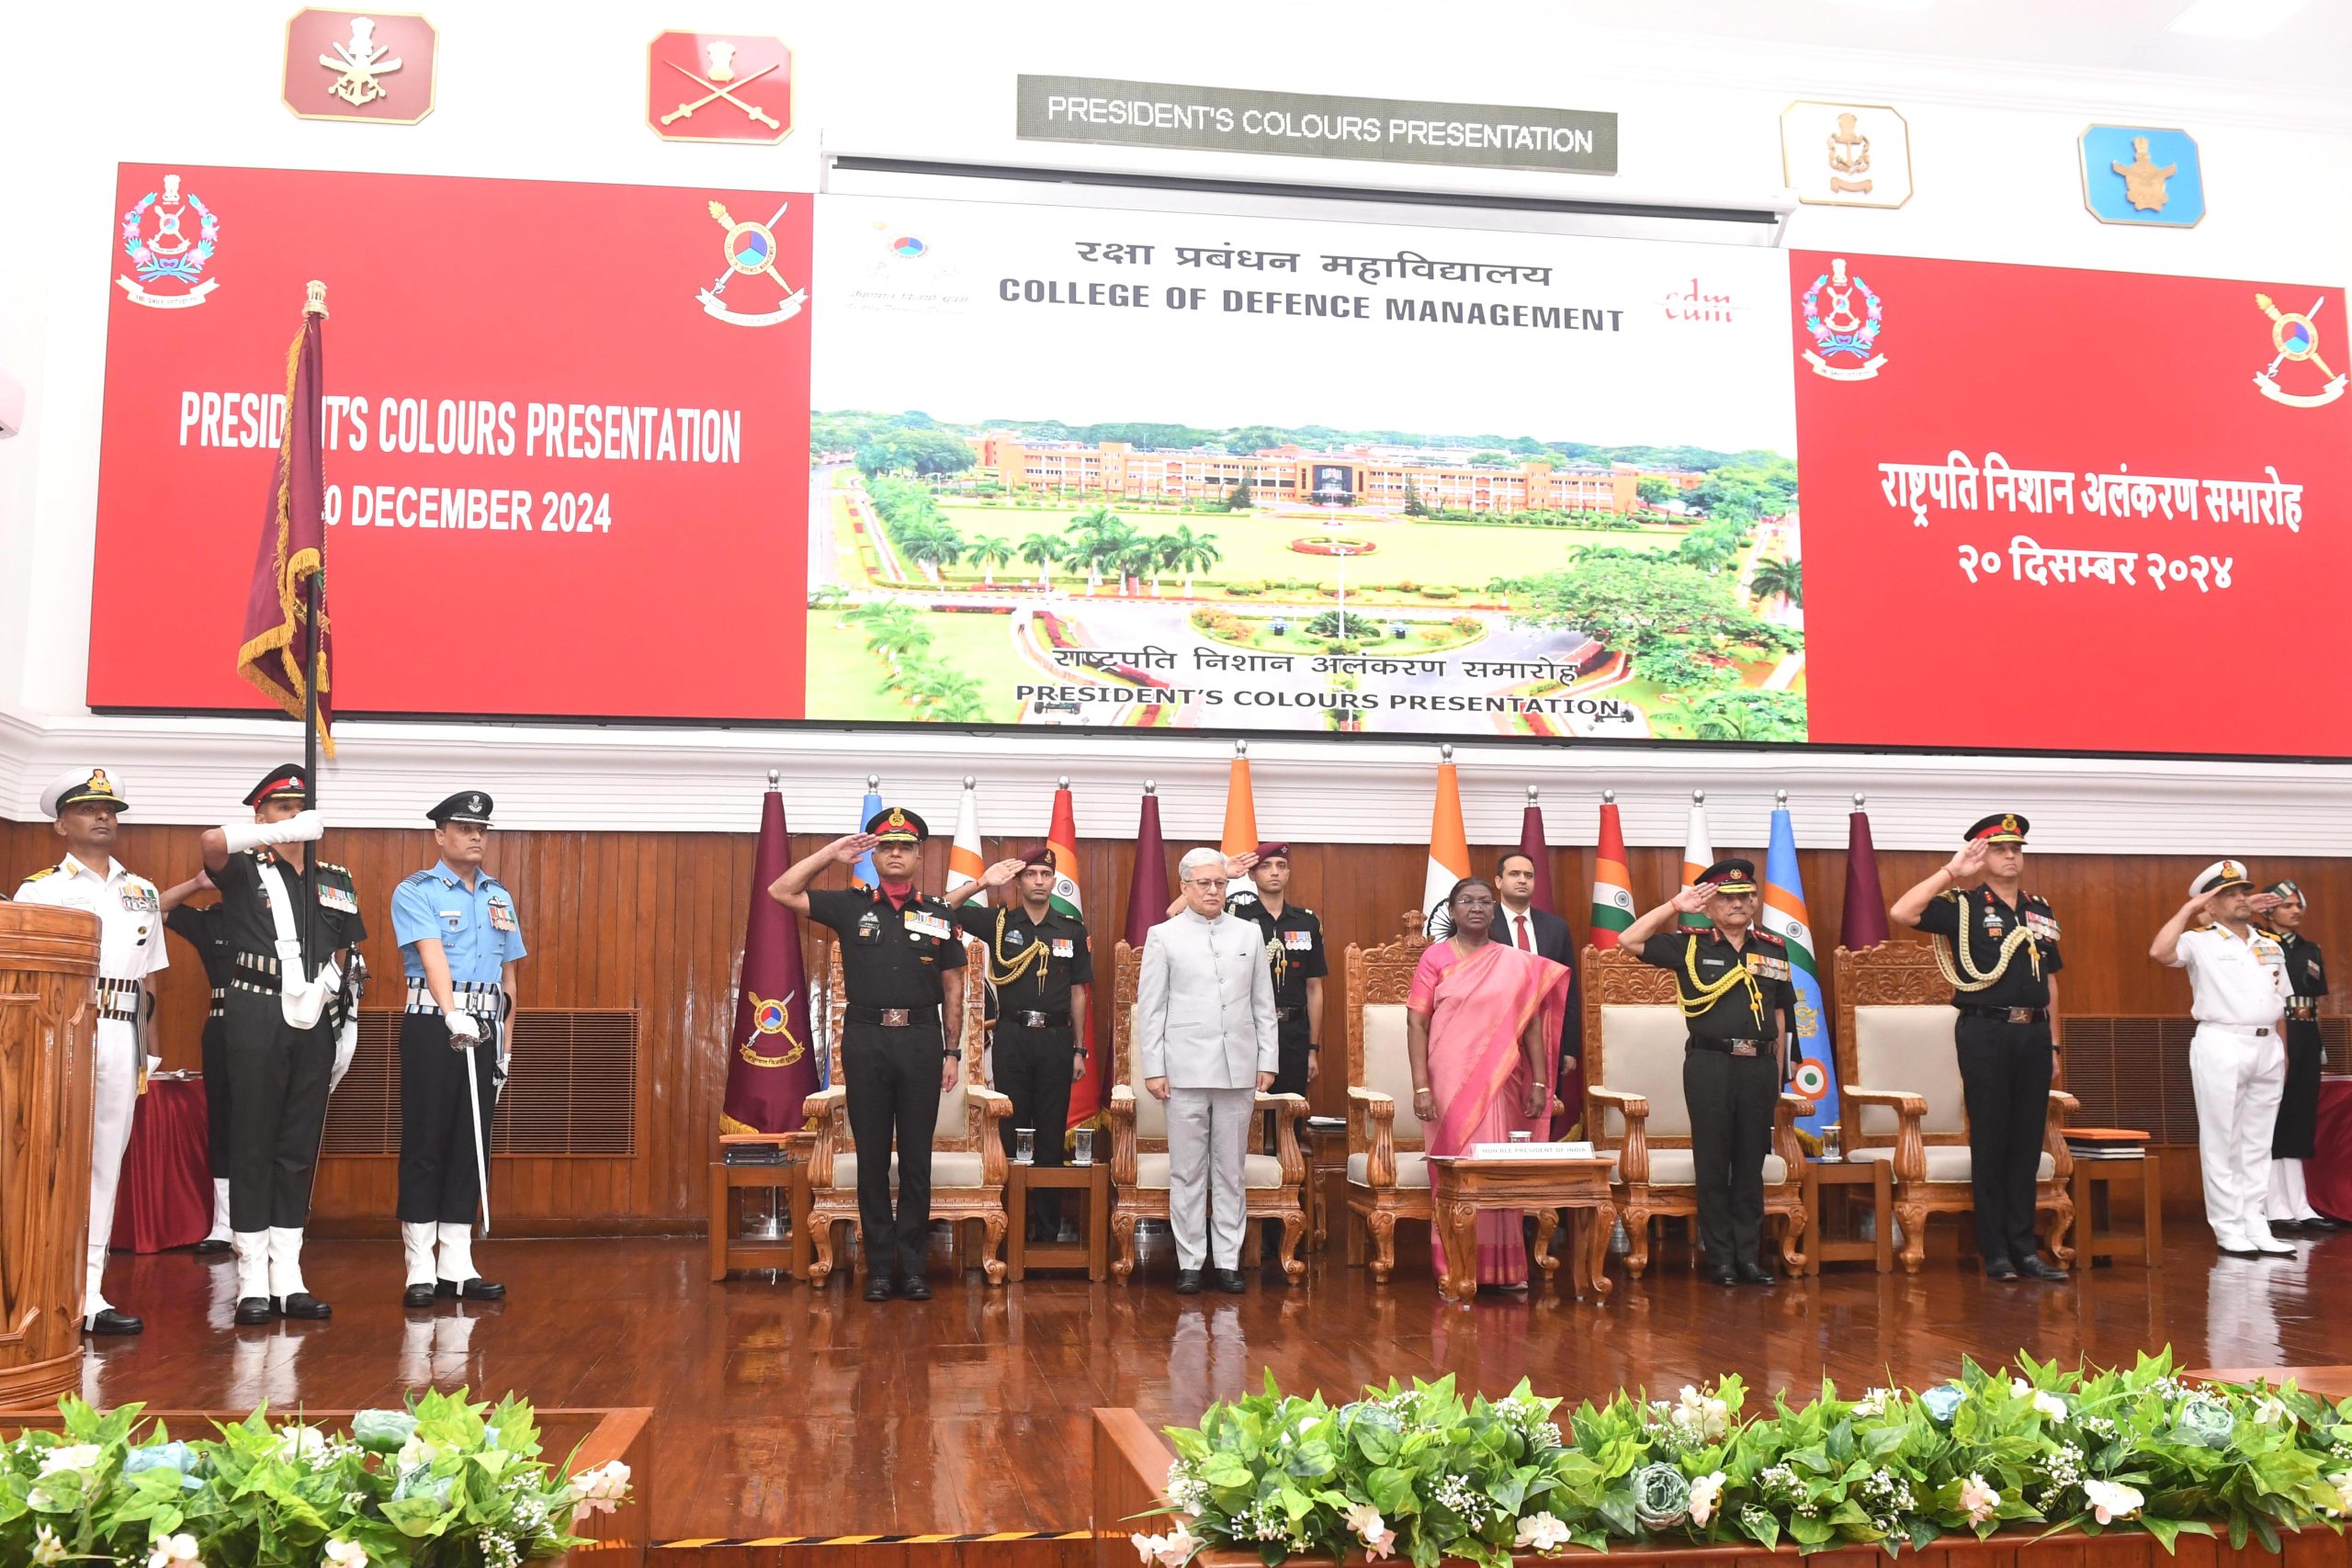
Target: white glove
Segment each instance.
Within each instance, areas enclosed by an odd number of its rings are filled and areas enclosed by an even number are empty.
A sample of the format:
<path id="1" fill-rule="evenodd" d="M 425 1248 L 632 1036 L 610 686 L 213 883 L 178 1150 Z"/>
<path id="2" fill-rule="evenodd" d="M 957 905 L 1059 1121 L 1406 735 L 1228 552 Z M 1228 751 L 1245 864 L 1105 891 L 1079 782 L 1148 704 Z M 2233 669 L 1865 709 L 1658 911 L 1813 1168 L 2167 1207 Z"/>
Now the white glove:
<path id="1" fill-rule="evenodd" d="M 331 998 L 340 992 L 343 977 L 341 967 L 332 960 L 328 960 L 321 968 L 312 984 L 322 998 Z"/>
<path id="2" fill-rule="evenodd" d="M 305 809 L 289 819 L 275 823 L 250 821 L 224 823 L 220 829 L 229 852 L 234 853 L 260 847 L 295 842 L 313 842 L 323 836 L 323 819 L 316 810 Z"/>
<path id="3" fill-rule="evenodd" d="M 461 1048 L 480 1043 L 482 1038 L 479 1021 L 469 1012 L 454 1009 L 444 1011 L 444 1015 L 451 1032 L 452 1048 Z"/>
<path id="4" fill-rule="evenodd" d="M 334 1092 L 347 1071 L 355 1055 L 359 1030 L 357 1014 L 356 1009 L 338 1032 L 330 1079 L 330 1093 Z"/>

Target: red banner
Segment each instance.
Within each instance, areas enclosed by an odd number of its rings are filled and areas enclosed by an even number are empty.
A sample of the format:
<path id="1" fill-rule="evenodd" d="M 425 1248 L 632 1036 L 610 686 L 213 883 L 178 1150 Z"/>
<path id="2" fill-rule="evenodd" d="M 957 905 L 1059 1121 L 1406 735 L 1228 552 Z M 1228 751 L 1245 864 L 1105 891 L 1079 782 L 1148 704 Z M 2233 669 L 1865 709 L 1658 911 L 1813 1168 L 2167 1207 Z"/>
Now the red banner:
<path id="1" fill-rule="evenodd" d="M 2352 317 L 2339 288 L 1799 251 L 1792 258 L 1810 739 L 1822 742 L 1951 748 L 2333 756 L 2352 754 L 2343 727 L 2316 721 L 2311 688 L 2272 660 L 2274 637 L 2304 637 L 2333 624 L 2335 597 L 2352 574 L 2352 406 L 2340 372 L 2352 367 Z"/>
<path id="2" fill-rule="evenodd" d="M 808 521 L 809 198 L 779 193 L 125 164 L 116 202 L 88 697 L 92 706 L 234 710 L 261 705 L 232 667 L 252 547 L 253 499 L 266 484 L 284 415 L 286 325 L 300 313 L 307 279 L 326 281 L 336 352 L 325 398 L 325 507 L 331 540 L 339 713 L 784 719 L 802 713 Z"/>

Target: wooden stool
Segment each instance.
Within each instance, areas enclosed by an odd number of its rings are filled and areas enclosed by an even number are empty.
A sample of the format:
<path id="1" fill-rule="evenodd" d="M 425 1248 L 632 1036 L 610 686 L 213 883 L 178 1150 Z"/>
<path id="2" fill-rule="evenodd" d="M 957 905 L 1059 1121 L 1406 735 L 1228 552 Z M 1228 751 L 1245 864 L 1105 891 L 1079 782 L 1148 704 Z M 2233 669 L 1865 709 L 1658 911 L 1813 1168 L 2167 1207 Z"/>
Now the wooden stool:
<path id="1" fill-rule="evenodd" d="M 2088 1269 L 2097 1258 L 2137 1256 L 2143 1266 L 2153 1268 L 2162 1251 L 2162 1194 L 2159 1155 L 2150 1147 L 2136 1160 L 2075 1159 L 2072 1177 L 2075 1269 Z M 2093 1201 L 2095 1190 L 2103 1200 L 2114 1185 L 2131 1181 L 2135 1166 L 2142 1184 L 2143 1222 L 2136 1241 L 2129 1230 L 2095 1229 Z"/>
<path id="2" fill-rule="evenodd" d="M 1804 1202 L 1810 1220 L 1804 1274 L 1817 1276 L 1822 1262 L 1871 1261 L 1877 1272 L 1887 1273 L 1893 1269 L 1891 1160 L 1826 1161 L 1807 1159 L 1804 1171 Z M 1870 1238 L 1831 1236 L 1826 1227 L 1822 1189 L 1869 1190 L 1874 1235 Z M 1850 1213 L 1852 1203 L 1840 1204 Z"/>
<path id="3" fill-rule="evenodd" d="M 1107 1276 L 1107 1241 L 1111 1192 L 1108 1163 L 1098 1162 L 1091 1166 L 1040 1167 L 1015 1163 L 1010 1167 L 1007 1188 L 1008 1218 L 1006 1253 L 1008 1281 L 1021 1281 L 1030 1268 L 1083 1269 L 1090 1280 L 1099 1282 Z M 1032 1190 L 1076 1192 L 1082 1197 L 1085 1213 L 1081 1224 L 1082 1238 L 1079 1243 L 1031 1242 L 1026 1239 L 1029 1197 Z"/>
<path id="4" fill-rule="evenodd" d="M 781 1269 L 796 1280 L 807 1280 L 811 1253 L 807 1156 L 815 1134 L 807 1132 L 775 1134 L 722 1134 L 722 1158 L 709 1163 L 709 1213 L 710 1280 L 720 1283 L 733 1270 Z M 781 1243 L 739 1237 L 735 1233 L 731 1193 L 746 1190 L 786 1190 L 790 1224 L 789 1240 Z M 750 1165 L 726 1163 L 723 1148 L 739 1145 L 775 1145 L 787 1151 L 784 1163 Z"/>

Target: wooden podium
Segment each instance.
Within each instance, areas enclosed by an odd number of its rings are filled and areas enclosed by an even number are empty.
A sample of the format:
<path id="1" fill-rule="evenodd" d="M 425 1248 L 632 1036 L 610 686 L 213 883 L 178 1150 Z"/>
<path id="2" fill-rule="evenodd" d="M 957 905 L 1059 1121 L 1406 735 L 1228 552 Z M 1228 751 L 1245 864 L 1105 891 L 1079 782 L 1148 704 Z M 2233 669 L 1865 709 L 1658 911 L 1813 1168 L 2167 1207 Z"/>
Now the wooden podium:
<path id="1" fill-rule="evenodd" d="M 78 1318 L 82 1297 L 87 1219 L 99 928 L 95 917 L 81 911 L 0 902 L 0 1408 L 19 1408 L 49 1402 L 81 1386 L 84 1352 Z"/>

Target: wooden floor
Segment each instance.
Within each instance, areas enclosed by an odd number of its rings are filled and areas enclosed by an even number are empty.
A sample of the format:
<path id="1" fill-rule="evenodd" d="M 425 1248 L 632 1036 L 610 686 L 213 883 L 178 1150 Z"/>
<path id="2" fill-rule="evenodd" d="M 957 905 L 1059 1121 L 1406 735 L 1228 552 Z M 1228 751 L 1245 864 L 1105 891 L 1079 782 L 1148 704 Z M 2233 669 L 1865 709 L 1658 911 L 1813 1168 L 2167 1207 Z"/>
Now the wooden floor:
<path id="1" fill-rule="evenodd" d="M 1944 1255 L 1914 1278 L 1847 1266 L 1768 1291 L 1701 1284 L 1671 1245 L 1649 1277 L 1599 1306 L 1541 1293 L 1448 1307 L 1435 1299 L 1419 1232 L 1404 1228 L 1397 1280 L 1385 1288 L 1343 1263 L 1337 1235 L 1297 1290 L 1255 1280 L 1246 1296 L 1175 1297 L 1164 1235 L 1127 1287 L 1042 1277 L 999 1290 L 951 1280 L 940 1256 L 933 1303 L 867 1306 L 842 1277 L 823 1290 L 750 1279 L 709 1285 L 701 1240 L 484 1241 L 477 1258 L 514 1291 L 504 1304 L 404 1314 L 396 1242 L 317 1242 L 305 1258 L 309 1281 L 335 1305 L 331 1323 L 239 1330 L 229 1325 L 233 1265 L 177 1254 L 114 1260 L 108 1296 L 149 1323 L 143 1337 L 103 1344 L 91 1359 L 85 1396 L 107 1406 L 134 1400 L 186 1408 L 393 1404 L 414 1382 L 524 1393 L 547 1405 L 646 1404 L 657 1409 L 656 1538 L 1084 1529 L 1090 1406 L 1135 1405 L 1154 1424 L 1192 1420 L 1208 1400 L 1253 1389 L 1269 1365 L 1284 1384 L 1346 1397 L 1369 1380 L 1453 1373 L 1493 1393 L 1527 1375 L 1540 1393 L 1594 1395 L 1622 1383 L 1665 1391 L 1733 1371 L 1760 1393 L 1940 1379 L 1966 1354 L 1995 1362 L 2015 1352 L 2110 1361 L 2170 1341 L 2188 1367 L 2342 1362 L 2346 1330 L 2324 1308 L 2352 1292 L 2352 1234 L 2306 1246 L 2292 1263 L 2219 1258 L 2199 1224 L 2177 1224 L 2161 1270 L 2108 1266 L 2077 1285 L 1988 1284 Z"/>

